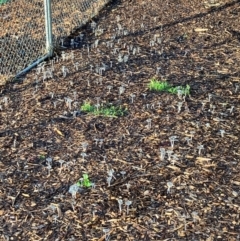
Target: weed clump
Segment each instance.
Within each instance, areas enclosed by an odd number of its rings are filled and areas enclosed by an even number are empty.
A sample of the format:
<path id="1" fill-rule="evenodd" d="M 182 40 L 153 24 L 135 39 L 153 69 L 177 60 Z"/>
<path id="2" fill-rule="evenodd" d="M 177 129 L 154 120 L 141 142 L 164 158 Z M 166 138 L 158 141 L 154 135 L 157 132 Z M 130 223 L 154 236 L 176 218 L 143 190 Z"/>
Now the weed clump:
<path id="1" fill-rule="evenodd" d="M 177 94 L 186 95 L 184 96 L 190 95 L 190 87 L 189 85 L 183 86 L 178 86 L 174 87 L 169 84 L 166 80 L 160 81 L 159 81 L 155 79 L 151 79 L 150 84 L 149 82 L 148 87 L 151 91 L 166 92 L 173 94 Z"/>
<path id="2" fill-rule="evenodd" d="M 120 106 L 121 107 L 112 106 L 114 105 L 109 105 L 105 107 L 103 106 L 99 106 L 93 105 L 89 102 L 85 102 L 81 107 L 81 111 L 94 114 L 95 115 L 99 116 L 114 117 L 118 117 L 123 116 L 127 114 L 127 109 Z"/>

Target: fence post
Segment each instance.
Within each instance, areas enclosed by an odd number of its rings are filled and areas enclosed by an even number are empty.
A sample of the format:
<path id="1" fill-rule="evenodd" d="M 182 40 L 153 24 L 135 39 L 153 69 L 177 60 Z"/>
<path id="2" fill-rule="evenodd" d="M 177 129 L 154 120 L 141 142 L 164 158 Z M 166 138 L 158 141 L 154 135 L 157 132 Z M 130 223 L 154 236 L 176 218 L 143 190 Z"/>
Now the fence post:
<path id="1" fill-rule="evenodd" d="M 44 56 L 38 59 L 31 64 L 23 70 L 16 74 L 16 77 L 18 77 L 25 73 L 46 59 L 52 56 L 53 52 L 53 48 L 52 33 L 52 24 L 51 5 L 51 0 L 44 0 L 44 6 L 45 22 L 46 40 L 46 52 Z"/>
<path id="2" fill-rule="evenodd" d="M 52 33 L 52 24 L 51 7 L 51 0 L 44 0 L 45 19 L 46 39 L 46 50 L 48 55 L 52 56 L 53 52 L 53 48 Z"/>

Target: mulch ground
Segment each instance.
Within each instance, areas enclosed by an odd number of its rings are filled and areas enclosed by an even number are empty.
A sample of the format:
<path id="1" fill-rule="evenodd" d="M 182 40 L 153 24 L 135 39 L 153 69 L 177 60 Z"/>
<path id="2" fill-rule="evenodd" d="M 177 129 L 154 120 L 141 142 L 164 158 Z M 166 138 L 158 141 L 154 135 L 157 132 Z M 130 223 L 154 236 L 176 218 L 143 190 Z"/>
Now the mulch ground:
<path id="1" fill-rule="evenodd" d="M 240 240 L 240 140 L 240 88 L 239 77 L 240 55 L 240 1 L 226 1 L 141 0 L 123 1 L 117 0 L 106 6 L 99 16 L 68 38 L 64 44 L 67 48 L 52 59 L 15 81 L 1 87 L 0 104 L 0 240 L 46 240 L 50 241 L 65 240 L 71 241 L 106 240 L 203 240 L 207 241 L 222 240 Z M 86 101 L 104 106 L 110 103 L 115 106 L 127 108 L 127 114 L 116 118 L 92 115 L 80 110 L 80 106 Z M 190 86 L 190 95 L 185 98 L 165 92 L 149 91 L 148 84 L 152 78 L 166 81 L 173 86 Z M 87 173 L 93 187 L 79 187 L 75 197 L 68 190 Z M 69 44 L 73 37 L 78 44 L 78 48 L 70 49 Z M 169 141 L 172 136 L 177 136 L 174 145 Z M 166 156 L 160 156 L 164 148 Z M 118 204 L 122 201 L 121 210 Z"/>
<path id="2" fill-rule="evenodd" d="M 5 84 L 9 79 L 17 75 L 32 63 L 45 56 L 50 51 L 46 51 L 46 37 L 44 9 L 44 1 L 32 0 L 31 1 L 27 0 L 4 0 L 5 4 L 0 4 L 0 22 L 2 27 L 0 33 L 0 86 Z M 53 36 L 52 40 L 54 45 L 61 45 L 61 39 L 63 39 L 75 30 L 76 26 L 83 26 L 90 19 L 94 16 L 96 16 L 109 0 L 81 0 L 73 2 L 69 0 L 62 1 L 54 0 L 51 3 L 51 12 L 52 30 Z M 76 42 L 74 44 L 76 47 Z"/>

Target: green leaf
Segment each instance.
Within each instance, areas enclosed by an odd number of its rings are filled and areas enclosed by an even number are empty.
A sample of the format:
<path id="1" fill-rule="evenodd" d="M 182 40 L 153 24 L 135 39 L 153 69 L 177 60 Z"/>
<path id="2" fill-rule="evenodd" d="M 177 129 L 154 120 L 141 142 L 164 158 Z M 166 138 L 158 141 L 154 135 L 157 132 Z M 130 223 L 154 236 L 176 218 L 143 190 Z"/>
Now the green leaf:
<path id="1" fill-rule="evenodd" d="M 86 187 L 91 187 L 92 184 L 91 183 L 88 177 L 88 174 L 83 174 L 83 186 Z"/>
<path id="2" fill-rule="evenodd" d="M 45 158 L 45 156 L 44 155 L 40 155 L 39 159 L 40 158 L 42 160 L 46 159 Z"/>
<path id="3" fill-rule="evenodd" d="M 88 180 L 88 174 L 83 174 L 83 180 Z"/>

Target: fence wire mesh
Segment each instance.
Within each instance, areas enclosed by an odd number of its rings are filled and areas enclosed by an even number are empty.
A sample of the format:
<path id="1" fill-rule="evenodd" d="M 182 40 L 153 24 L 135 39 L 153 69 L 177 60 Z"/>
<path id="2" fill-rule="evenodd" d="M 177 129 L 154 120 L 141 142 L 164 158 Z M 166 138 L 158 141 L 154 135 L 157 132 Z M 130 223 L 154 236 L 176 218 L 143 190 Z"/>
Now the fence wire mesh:
<path id="1" fill-rule="evenodd" d="M 0 24 L 1 28 L 0 35 L 0 83 L 17 74 L 39 59 L 48 54 L 48 51 L 46 47 L 46 34 L 45 25 L 44 4 L 43 0 L 4 0 L 0 6 Z M 65 38 L 74 30 L 82 26 L 100 11 L 110 0 L 58 0 L 51 0 L 52 18 L 53 45 L 55 46 L 63 44 Z M 70 43 L 74 45 L 74 40 Z"/>
<path id="2" fill-rule="evenodd" d="M 12 0 L 0 5 L 0 24 L 1 28 L 0 35 L 0 77 L 4 78 L 8 78 L 9 76 L 13 76 L 28 66 L 32 62 L 39 58 L 40 56 L 44 55 L 46 42 L 45 39 L 45 29 L 44 6 L 43 1 L 31 0 Z"/>
<path id="3" fill-rule="evenodd" d="M 62 1 L 56 0 L 52 0 L 52 15 L 53 41 L 54 45 L 58 45 L 58 44 L 62 45 L 64 38 L 77 28 L 87 23 L 92 17 L 96 16 L 99 12 L 110 0 L 79 0 L 75 1 L 67 0 Z M 74 46 L 74 41 L 72 43 Z"/>

